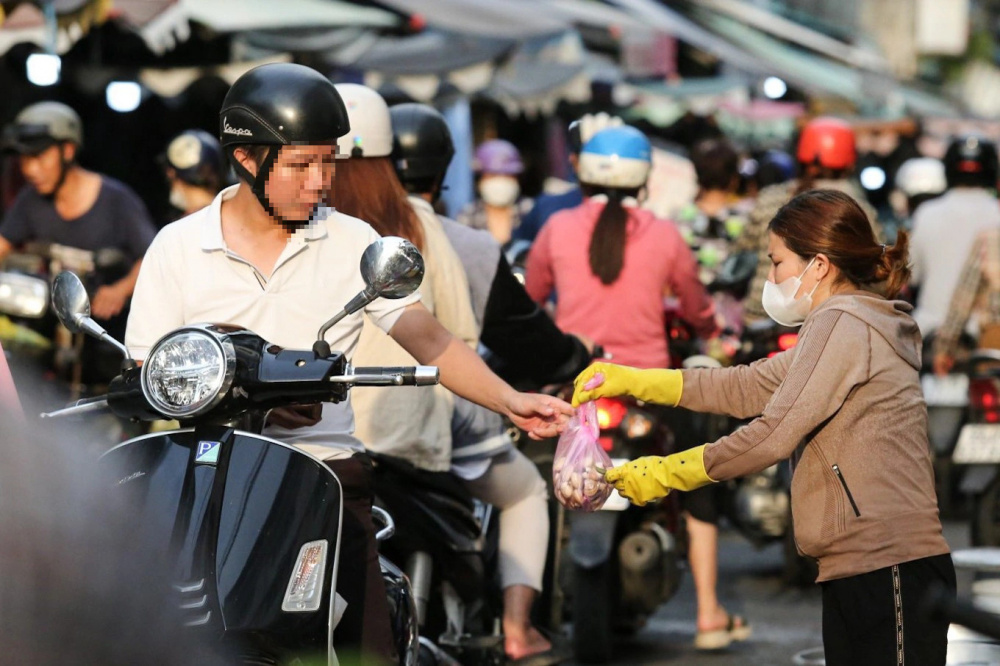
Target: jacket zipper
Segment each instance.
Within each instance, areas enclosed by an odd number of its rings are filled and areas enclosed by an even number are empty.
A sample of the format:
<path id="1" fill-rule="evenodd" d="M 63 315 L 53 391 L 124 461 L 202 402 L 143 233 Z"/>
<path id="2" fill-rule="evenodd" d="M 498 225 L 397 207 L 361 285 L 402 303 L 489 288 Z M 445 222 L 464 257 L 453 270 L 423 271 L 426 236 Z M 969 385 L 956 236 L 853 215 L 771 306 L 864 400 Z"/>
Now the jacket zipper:
<path id="1" fill-rule="evenodd" d="M 849 489 L 845 479 L 840 469 L 838 464 L 833 464 L 832 468 L 844 489 L 848 499 L 857 518 L 861 516 L 861 515 L 857 505 Z"/>

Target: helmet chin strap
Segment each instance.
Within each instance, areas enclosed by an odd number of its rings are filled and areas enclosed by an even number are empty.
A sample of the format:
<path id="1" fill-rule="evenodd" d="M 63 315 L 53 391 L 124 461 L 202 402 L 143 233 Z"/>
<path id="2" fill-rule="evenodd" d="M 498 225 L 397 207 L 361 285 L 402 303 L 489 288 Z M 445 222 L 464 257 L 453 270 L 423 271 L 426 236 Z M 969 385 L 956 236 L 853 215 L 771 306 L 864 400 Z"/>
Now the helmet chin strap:
<path id="1" fill-rule="evenodd" d="M 51 201 L 55 200 L 62 186 L 64 185 L 68 172 L 75 162 L 75 158 L 68 161 L 63 155 L 63 153 L 60 149 L 60 167 L 59 176 L 55 185 L 50 193 L 46 195 L 42 195 L 44 199 Z"/>
<path id="2" fill-rule="evenodd" d="M 270 146 L 255 175 L 243 166 L 235 157 L 232 162 L 237 173 L 243 180 L 250 184 L 251 190 L 265 211 L 289 231 L 293 232 L 312 221 L 312 215 L 304 220 L 291 220 L 283 217 L 277 213 L 266 194 L 266 185 L 281 147 L 277 145 Z"/>

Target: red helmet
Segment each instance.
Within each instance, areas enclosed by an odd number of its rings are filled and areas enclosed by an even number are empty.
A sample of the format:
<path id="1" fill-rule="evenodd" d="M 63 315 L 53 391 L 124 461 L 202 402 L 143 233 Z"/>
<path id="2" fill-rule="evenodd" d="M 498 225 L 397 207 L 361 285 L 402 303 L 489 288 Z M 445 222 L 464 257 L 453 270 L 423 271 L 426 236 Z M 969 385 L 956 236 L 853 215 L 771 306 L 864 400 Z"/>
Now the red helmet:
<path id="1" fill-rule="evenodd" d="M 798 146 L 797 157 L 801 164 L 815 164 L 832 169 L 843 169 L 853 166 L 856 160 L 855 135 L 850 125 L 842 120 L 830 117 L 818 117 L 807 123 L 802 131 Z"/>

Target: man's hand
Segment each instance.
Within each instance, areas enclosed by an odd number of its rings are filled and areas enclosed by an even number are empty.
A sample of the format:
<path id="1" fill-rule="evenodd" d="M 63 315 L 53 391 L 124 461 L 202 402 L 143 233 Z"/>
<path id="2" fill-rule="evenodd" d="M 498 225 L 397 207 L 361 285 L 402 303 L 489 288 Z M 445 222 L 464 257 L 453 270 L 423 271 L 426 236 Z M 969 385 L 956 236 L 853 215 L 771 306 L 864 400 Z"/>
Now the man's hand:
<path id="1" fill-rule="evenodd" d="M 317 403 L 308 405 L 300 405 L 273 409 L 269 414 L 266 424 L 290 429 L 294 429 L 316 425 L 322 419 L 322 404 Z"/>
<path id="2" fill-rule="evenodd" d="M 121 312 L 128 300 L 130 293 L 116 283 L 112 285 L 103 286 L 98 289 L 94 296 L 91 307 L 93 318 L 107 320 Z"/>
<path id="3" fill-rule="evenodd" d="M 507 403 L 507 415 L 517 427 L 527 432 L 532 439 L 538 440 L 553 437 L 561 433 L 569 419 L 574 413 L 572 406 L 559 398 L 542 394 L 520 393 L 514 392 Z"/>
<path id="4" fill-rule="evenodd" d="M 949 354 L 943 353 L 939 353 L 934 356 L 933 363 L 933 371 L 935 375 L 942 376 L 947 375 L 952 369 L 954 365 L 954 359 Z"/>

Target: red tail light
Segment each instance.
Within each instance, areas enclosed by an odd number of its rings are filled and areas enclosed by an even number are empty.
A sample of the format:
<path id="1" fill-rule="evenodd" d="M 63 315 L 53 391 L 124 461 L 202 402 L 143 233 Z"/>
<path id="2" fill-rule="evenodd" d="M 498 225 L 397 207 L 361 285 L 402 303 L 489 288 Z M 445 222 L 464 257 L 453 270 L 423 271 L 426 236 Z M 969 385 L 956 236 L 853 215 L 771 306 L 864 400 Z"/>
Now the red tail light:
<path id="1" fill-rule="evenodd" d="M 598 424 L 601 430 L 605 430 L 617 428 L 623 420 L 627 412 L 627 406 L 621 401 L 609 398 L 599 398 L 596 402 L 596 407 Z"/>
<path id="2" fill-rule="evenodd" d="M 969 397 L 971 408 L 979 410 L 993 410 L 1000 407 L 1000 392 L 994 380 L 987 378 L 982 379 L 971 379 L 969 387 Z"/>
<path id="3" fill-rule="evenodd" d="M 798 341 L 798 333 L 786 333 L 779 336 L 777 342 L 779 350 L 786 351 L 795 347 Z"/>

